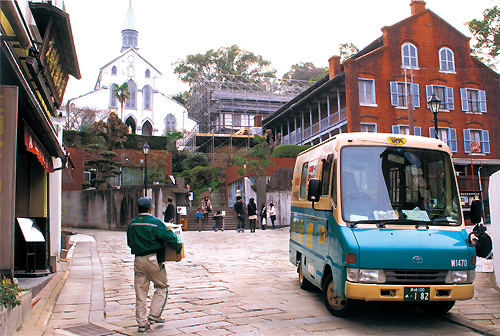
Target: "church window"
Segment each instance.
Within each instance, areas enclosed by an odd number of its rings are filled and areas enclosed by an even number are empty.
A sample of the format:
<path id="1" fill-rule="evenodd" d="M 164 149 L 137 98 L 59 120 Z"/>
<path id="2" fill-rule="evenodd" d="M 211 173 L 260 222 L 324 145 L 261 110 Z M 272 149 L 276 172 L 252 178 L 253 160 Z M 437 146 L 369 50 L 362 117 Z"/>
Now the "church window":
<path id="1" fill-rule="evenodd" d="M 114 93 L 115 83 L 111 83 L 109 87 L 110 89 L 110 94 L 109 107 L 111 108 L 115 108 L 118 106 L 118 102 L 117 98 L 116 98 Z"/>
<path id="2" fill-rule="evenodd" d="M 130 77 L 134 77 L 134 68 L 132 65 L 128 67 L 128 76 Z"/>
<path id="3" fill-rule="evenodd" d="M 151 136 L 152 134 L 152 126 L 150 122 L 148 121 L 147 121 L 143 124 L 142 131 L 142 135 L 146 135 Z"/>
<path id="4" fill-rule="evenodd" d="M 111 70 L 111 75 L 117 75 L 117 67 L 115 66 L 113 66 Z"/>
<path id="5" fill-rule="evenodd" d="M 167 132 L 172 132 L 176 131 L 176 119 L 174 115 L 170 113 L 166 116 L 165 121 L 165 128 Z"/>
<path id="6" fill-rule="evenodd" d="M 152 110 L 152 90 L 150 86 L 149 85 L 145 85 L 143 89 L 143 109 L 146 110 Z"/>
<path id="7" fill-rule="evenodd" d="M 148 68 L 145 72 L 145 78 L 150 78 L 150 71 Z"/>
<path id="8" fill-rule="evenodd" d="M 129 80 L 128 82 L 128 86 L 130 95 L 130 98 L 125 101 L 125 108 L 130 109 L 136 109 L 136 105 L 137 89 L 135 82 L 133 80 Z"/>

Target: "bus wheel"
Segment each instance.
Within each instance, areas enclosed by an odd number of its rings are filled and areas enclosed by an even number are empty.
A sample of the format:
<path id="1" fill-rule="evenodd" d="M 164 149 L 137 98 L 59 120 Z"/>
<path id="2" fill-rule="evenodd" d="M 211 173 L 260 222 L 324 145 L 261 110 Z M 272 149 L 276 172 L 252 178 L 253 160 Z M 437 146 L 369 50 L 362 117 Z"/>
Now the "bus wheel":
<path id="1" fill-rule="evenodd" d="M 455 302 L 456 301 L 436 301 L 432 302 L 424 302 L 419 304 L 418 307 L 420 309 L 425 313 L 431 315 L 442 315 L 447 313 L 454 306 Z"/>
<path id="2" fill-rule="evenodd" d="M 332 276 L 328 275 L 323 287 L 323 298 L 325 305 L 330 313 L 335 316 L 340 317 L 345 317 L 349 315 L 354 307 L 354 302 L 352 299 L 344 298 L 339 297 L 335 291 Z"/>
<path id="3" fill-rule="evenodd" d="M 300 288 L 304 290 L 308 290 L 312 288 L 313 286 L 311 282 L 307 279 L 304 277 L 303 270 L 303 266 L 302 257 L 298 264 L 297 271 L 299 275 L 299 282 Z"/>

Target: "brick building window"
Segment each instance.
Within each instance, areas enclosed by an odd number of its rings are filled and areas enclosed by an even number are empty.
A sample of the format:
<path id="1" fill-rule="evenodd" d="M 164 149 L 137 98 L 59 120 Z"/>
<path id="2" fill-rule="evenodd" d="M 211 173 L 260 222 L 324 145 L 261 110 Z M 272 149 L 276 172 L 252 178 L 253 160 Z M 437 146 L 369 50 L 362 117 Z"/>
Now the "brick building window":
<path id="1" fill-rule="evenodd" d="M 449 87 L 433 85 L 426 85 L 426 91 L 427 101 L 431 100 L 432 94 L 435 94 L 437 98 L 441 101 L 440 110 L 454 110 L 453 88 Z"/>
<path id="2" fill-rule="evenodd" d="M 374 80 L 372 79 L 360 79 L 362 78 L 358 79 L 359 95 L 359 101 L 360 105 L 374 105 L 375 103 L 375 95 Z"/>
<path id="3" fill-rule="evenodd" d="M 449 49 L 450 48 L 444 47 L 440 49 L 439 54 L 440 67 L 440 71 L 449 72 L 455 72 L 454 59 L 454 53 Z"/>
<path id="4" fill-rule="evenodd" d="M 476 89 L 465 88 L 461 88 L 460 90 L 462 111 L 471 112 L 480 112 L 485 113 L 487 112 L 485 91 Z"/>
<path id="5" fill-rule="evenodd" d="M 464 139 L 464 149 L 465 153 L 470 153 L 470 149 L 472 142 L 476 142 L 480 144 L 480 153 L 489 154 L 490 152 L 489 135 L 489 131 L 485 130 L 477 129 L 463 129 Z"/>
<path id="6" fill-rule="evenodd" d="M 391 106 L 407 107 L 407 98 L 410 92 L 411 94 L 412 92 L 413 104 L 414 107 L 420 107 L 419 96 L 419 85 L 410 83 L 398 82 L 390 82 Z"/>
<path id="7" fill-rule="evenodd" d="M 360 131 L 363 132 L 371 132 L 376 133 L 377 131 L 376 124 L 365 123 L 361 123 L 360 126 Z"/>
<path id="8" fill-rule="evenodd" d="M 409 126 L 407 125 L 392 125 L 392 133 L 395 134 L 402 134 L 409 135 Z M 421 128 L 417 126 L 414 126 L 414 130 L 413 134 L 417 136 L 421 136 Z"/>
<path id="9" fill-rule="evenodd" d="M 418 58 L 417 49 L 413 44 L 409 43 L 405 43 L 401 46 L 402 62 L 402 67 L 404 68 L 408 68 L 417 69 L 418 67 Z"/>
<path id="10" fill-rule="evenodd" d="M 447 144 L 450 148 L 451 152 L 456 153 L 457 151 L 457 144 L 456 129 L 448 128 L 444 128 L 438 127 L 438 135 L 440 140 L 447 143 Z M 429 127 L 429 137 L 431 138 L 435 138 L 435 131 L 434 127 Z"/>

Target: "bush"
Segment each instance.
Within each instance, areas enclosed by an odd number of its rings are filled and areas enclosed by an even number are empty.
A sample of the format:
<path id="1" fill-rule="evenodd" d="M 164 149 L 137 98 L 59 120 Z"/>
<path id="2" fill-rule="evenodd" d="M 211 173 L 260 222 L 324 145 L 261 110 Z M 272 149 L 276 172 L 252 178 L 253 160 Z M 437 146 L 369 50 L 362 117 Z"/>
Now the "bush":
<path id="1" fill-rule="evenodd" d="M 123 148 L 126 149 L 142 150 L 144 143 L 147 142 L 151 150 L 166 150 L 170 140 L 165 136 L 146 136 L 135 134 L 126 134 L 127 141 L 123 143 Z M 63 133 L 63 142 L 65 146 L 75 148 L 85 147 L 96 142 L 95 138 L 96 138 L 95 134 L 90 132 L 82 131 L 65 130 Z"/>
<path id="2" fill-rule="evenodd" d="M 276 147 L 273 153 L 273 157 L 276 158 L 296 158 L 300 152 L 301 152 L 311 147 L 310 145 L 281 145 Z"/>
<path id="3" fill-rule="evenodd" d="M 21 304 L 21 302 L 18 298 L 18 294 L 23 291 L 27 291 L 27 289 L 23 289 L 19 288 L 18 284 L 13 282 L 9 279 L 2 276 L 2 280 L 0 284 L 0 304 L 4 306 L 4 308 L 8 308 L 9 306 L 13 308 Z"/>
<path id="4" fill-rule="evenodd" d="M 209 188 L 213 190 L 225 182 L 222 179 L 221 173 L 219 169 L 211 166 L 207 167 L 203 167 L 197 166 L 190 170 L 185 171 L 180 175 L 185 177 L 186 183 L 190 185 L 190 189 L 193 193 L 196 198 L 198 199 L 199 193 Z"/>
<path id="5" fill-rule="evenodd" d="M 185 170 L 190 170 L 194 168 L 199 166 L 201 167 L 208 166 L 209 164 L 208 160 L 206 155 L 202 153 L 190 153 L 187 157 L 187 158 L 182 161 L 182 168 Z"/>

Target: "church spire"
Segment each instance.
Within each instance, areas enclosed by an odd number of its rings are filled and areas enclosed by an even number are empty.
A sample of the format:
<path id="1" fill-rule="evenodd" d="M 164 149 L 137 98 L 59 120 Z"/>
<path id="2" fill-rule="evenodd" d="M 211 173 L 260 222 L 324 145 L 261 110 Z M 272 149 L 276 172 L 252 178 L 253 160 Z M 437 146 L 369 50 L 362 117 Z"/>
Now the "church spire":
<path id="1" fill-rule="evenodd" d="M 138 31 L 137 26 L 131 4 L 131 0 L 129 1 L 129 6 L 123 26 L 122 31 L 122 45 L 121 52 L 129 48 L 138 49 Z"/>

